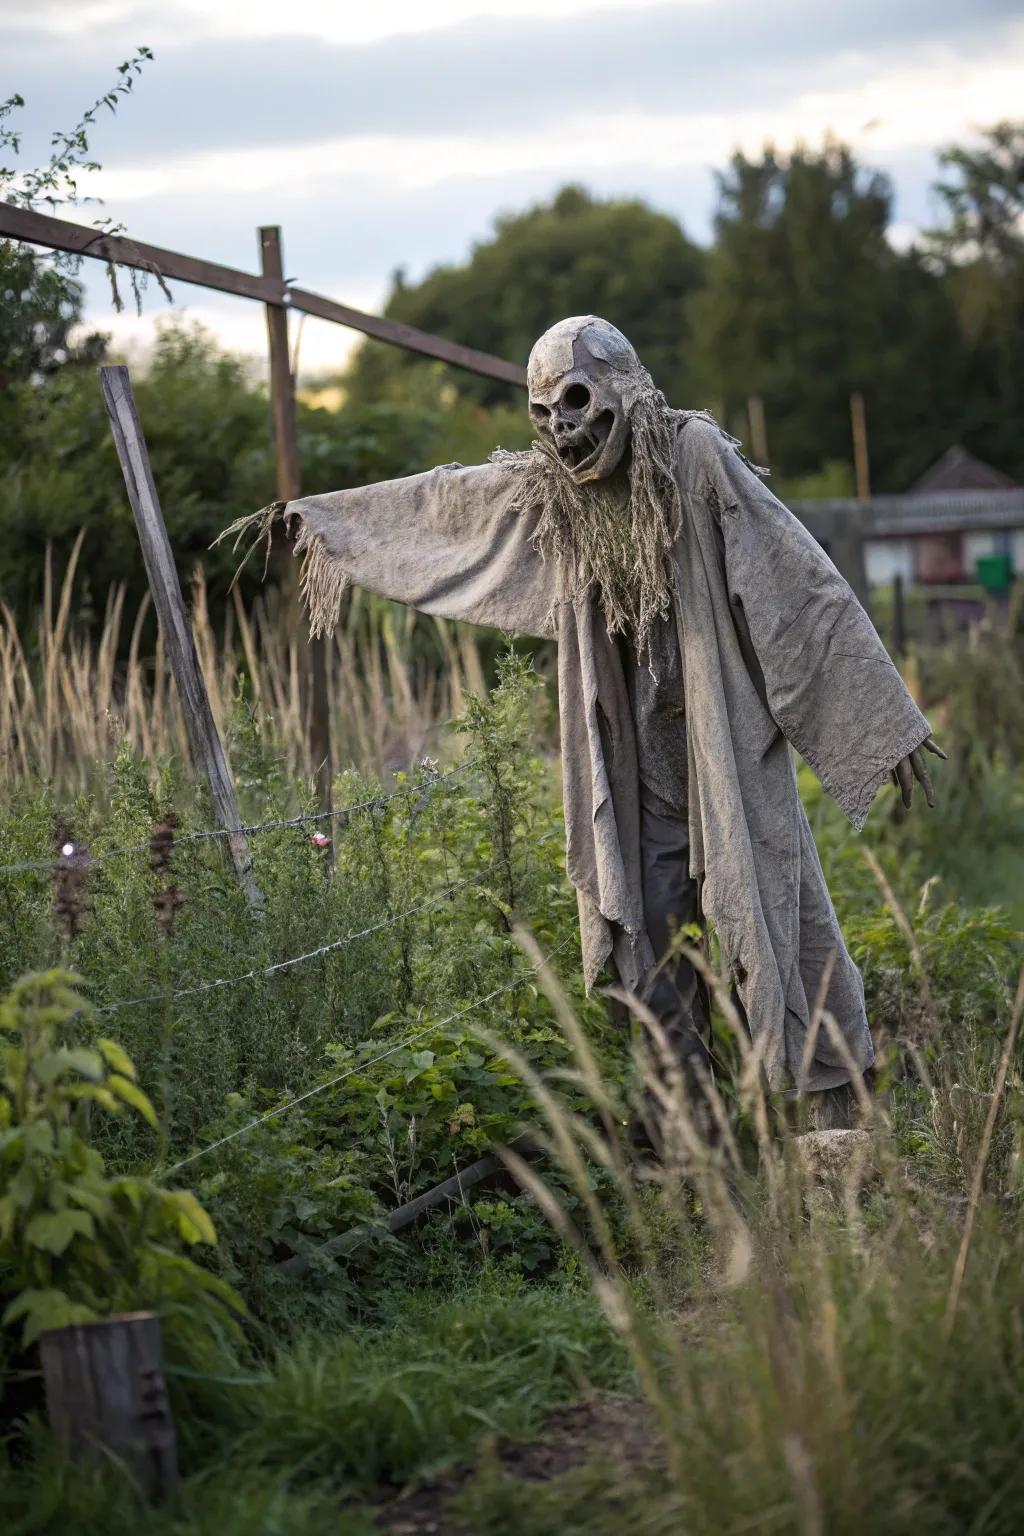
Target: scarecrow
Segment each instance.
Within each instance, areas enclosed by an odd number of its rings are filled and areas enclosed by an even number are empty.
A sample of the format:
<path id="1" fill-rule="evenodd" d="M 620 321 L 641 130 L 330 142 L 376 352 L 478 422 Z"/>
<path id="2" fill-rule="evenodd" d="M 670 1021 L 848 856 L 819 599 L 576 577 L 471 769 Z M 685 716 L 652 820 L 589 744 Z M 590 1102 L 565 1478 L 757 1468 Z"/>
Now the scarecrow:
<path id="1" fill-rule="evenodd" d="M 584 971 L 588 990 L 610 959 L 622 987 L 647 1002 L 684 1063 L 704 1058 L 706 1021 L 695 974 L 672 940 L 682 925 L 713 923 L 769 1087 L 834 1103 L 874 1059 L 860 974 L 846 950 L 797 788 L 791 743 L 859 830 L 879 786 L 892 777 L 909 806 L 915 779 L 934 803 L 923 751 L 942 754 L 862 607 L 824 552 L 707 412 L 670 409 L 626 337 L 602 318 L 563 319 L 536 342 L 528 364 L 529 414 L 539 438 L 528 452 L 496 451 L 483 466 L 449 464 L 408 478 L 275 504 L 254 519 L 265 531 L 279 517 L 296 527 L 295 553 L 304 556 L 302 584 L 315 634 L 331 630 L 349 582 L 431 614 L 557 641 L 568 874 L 578 894 Z M 821 987 L 842 1043 L 824 1030 L 804 1049 Z"/>

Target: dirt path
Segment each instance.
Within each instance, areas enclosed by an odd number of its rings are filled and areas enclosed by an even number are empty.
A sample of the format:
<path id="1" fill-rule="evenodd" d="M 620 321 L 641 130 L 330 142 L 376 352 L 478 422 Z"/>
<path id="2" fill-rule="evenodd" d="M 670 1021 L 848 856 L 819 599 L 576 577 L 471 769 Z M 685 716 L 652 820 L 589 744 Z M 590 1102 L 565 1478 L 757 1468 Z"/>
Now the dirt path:
<path id="1" fill-rule="evenodd" d="M 560 1408 L 550 1416 L 540 1437 L 526 1444 L 499 1439 L 494 1453 L 503 1470 L 525 1482 L 546 1482 L 579 1467 L 596 1456 L 621 1463 L 625 1470 L 636 1468 L 656 1457 L 648 1410 L 632 1399 L 607 1394 Z M 382 1507 L 377 1518 L 380 1529 L 394 1536 L 447 1536 L 445 1521 L 446 1506 L 474 1476 L 473 1469 L 466 1467 L 424 1484 Z"/>

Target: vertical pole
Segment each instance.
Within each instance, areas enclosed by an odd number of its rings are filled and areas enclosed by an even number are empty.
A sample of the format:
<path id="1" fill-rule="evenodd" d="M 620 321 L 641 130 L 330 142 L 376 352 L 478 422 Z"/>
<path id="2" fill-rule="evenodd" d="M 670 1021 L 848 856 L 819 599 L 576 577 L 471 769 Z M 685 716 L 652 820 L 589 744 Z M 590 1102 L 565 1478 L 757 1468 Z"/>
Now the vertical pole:
<path id="1" fill-rule="evenodd" d="M 127 368 L 106 365 L 100 369 L 102 391 L 137 528 L 150 587 L 166 651 L 180 699 L 194 765 L 206 776 L 215 823 L 221 828 L 239 829 L 241 821 L 235 792 L 199 662 L 168 535 L 154 483 L 146 445 L 136 409 Z M 226 841 L 237 876 L 250 905 L 259 908 L 264 904 L 252 872 L 250 850 L 244 831 L 232 830 Z"/>
<path id="2" fill-rule="evenodd" d="M 893 607 L 892 618 L 892 641 L 894 653 L 897 657 L 901 657 L 906 651 L 906 631 L 904 589 L 904 579 L 901 573 L 897 572 L 894 576 L 892 594 Z"/>
<path id="3" fill-rule="evenodd" d="M 288 332 L 288 312 L 284 305 L 266 304 L 270 367 L 271 395 L 275 437 L 278 499 L 289 502 L 301 495 L 294 379 L 291 368 Z M 309 735 L 309 748 L 319 808 L 330 812 L 332 777 L 328 667 L 329 637 L 310 640 L 312 684 Z M 262 275 L 280 283 L 285 300 L 283 257 L 280 227 L 263 225 L 259 231 Z"/>
<path id="4" fill-rule="evenodd" d="M 870 500 L 870 475 L 866 415 L 863 395 L 859 392 L 854 392 L 850 398 L 851 422 L 853 442 L 856 491 L 857 498 L 862 501 Z"/>
<path id="5" fill-rule="evenodd" d="M 759 396 L 750 396 L 748 400 L 748 418 L 750 430 L 750 446 L 755 461 L 760 465 L 768 465 L 768 449 L 766 429 L 766 420 L 763 399 Z"/>

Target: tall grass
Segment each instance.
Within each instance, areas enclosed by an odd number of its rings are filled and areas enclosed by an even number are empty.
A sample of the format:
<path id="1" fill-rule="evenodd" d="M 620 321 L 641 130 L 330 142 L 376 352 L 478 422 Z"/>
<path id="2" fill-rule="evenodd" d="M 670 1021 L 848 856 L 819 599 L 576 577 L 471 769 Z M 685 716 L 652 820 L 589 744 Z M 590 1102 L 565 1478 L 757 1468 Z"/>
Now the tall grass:
<path id="1" fill-rule="evenodd" d="M 0 604 L 0 769 L 10 781 L 32 781 L 41 776 L 63 792 L 92 791 L 124 739 L 148 763 L 188 755 L 187 738 L 175 687 L 147 596 L 133 615 L 126 612 L 124 587 L 110 589 L 98 627 L 75 623 L 76 572 L 84 536 L 79 535 L 59 584 L 55 577 L 52 549 L 46 553 L 35 632 L 21 633 L 9 608 Z M 404 769 L 437 745 L 440 723 L 463 711 L 466 692 L 484 692 L 483 649 L 478 631 L 422 616 L 357 591 L 329 647 L 330 724 L 334 762 L 369 772 Z M 239 670 L 245 673 L 249 706 L 272 725 L 288 777 L 308 780 L 312 770 L 309 747 L 312 676 L 306 624 L 292 587 L 270 588 L 246 610 L 236 590 L 219 626 L 213 622 L 204 574 L 197 566 L 191 584 L 192 629 L 217 722 L 224 731 L 237 695 Z"/>
<path id="2" fill-rule="evenodd" d="M 587 1110 L 571 1112 L 561 1094 L 512 1049 L 505 1054 L 530 1087 L 544 1123 L 544 1144 L 565 1182 L 561 1192 L 513 1153 L 504 1154 L 509 1167 L 577 1257 L 631 1362 L 661 1447 L 660 1464 L 644 1473 L 650 1529 L 713 1533 L 756 1529 L 784 1533 L 1017 1531 L 1024 1520 L 1024 1473 L 1019 1452 L 1024 1413 L 1024 1254 L 1019 1221 L 1021 1191 L 1012 1156 L 993 1160 L 995 1128 L 1016 1129 L 1021 1079 L 1014 1052 L 1024 1004 L 1024 973 L 999 1006 L 1001 1045 L 951 1039 L 940 1071 L 931 1076 L 917 1052 L 890 1050 L 878 1092 L 858 1080 L 859 1129 L 797 1137 L 790 1109 L 766 1095 L 758 1062 L 732 1007 L 728 985 L 693 952 L 713 991 L 722 1025 L 736 1041 L 739 1066 L 731 1094 L 706 1076 L 698 1083 L 681 1071 L 651 1015 L 632 1004 L 645 1029 L 637 1041 L 633 1094 L 603 1080 L 558 981 L 541 966 L 542 980 L 575 1061 L 573 1079 L 587 1095 Z M 963 1120 L 959 1078 L 982 1070 L 985 1084 L 975 1118 L 984 1121 L 964 1160 L 963 1179 L 923 1183 L 926 1168 L 893 1131 L 893 1115 L 905 1114 L 922 1070 L 931 1122 Z M 680 1298 L 664 1265 L 666 1231 L 683 1230 L 697 1210 L 709 1249 L 705 1277 Z M 639 1163 L 622 1126 L 652 1104 L 661 1123 L 658 1160 Z M 835 1023 L 822 1011 L 814 1022 L 842 1046 Z M 611 1177 L 603 1197 L 596 1192 L 595 1168 Z M 565 1201 L 564 1188 L 572 1190 L 582 1222 Z M 897 913 L 916 946 L 906 913 Z"/>

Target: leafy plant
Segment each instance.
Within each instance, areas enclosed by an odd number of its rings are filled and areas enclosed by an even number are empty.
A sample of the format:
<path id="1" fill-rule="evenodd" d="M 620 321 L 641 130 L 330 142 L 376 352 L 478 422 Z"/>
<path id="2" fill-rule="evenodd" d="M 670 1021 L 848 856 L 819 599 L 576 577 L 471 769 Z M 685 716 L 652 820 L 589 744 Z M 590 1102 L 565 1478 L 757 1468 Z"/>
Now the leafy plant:
<path id="1" fill-rule="evenodd" d="M 208 1305 L 241 1310 L 241 1301 L 224 1282 L 192 1261 L 183 1250 L 217 1241 L 211 1220 L 191 1192 L 165 1190 L 137 1175 L 108 1176 L 102 1156 L 88 1144 L 88 1130 L 92 1116 L 134 1113 L 155 1128 L 157 1117 L 137 1082 L 131 1060 L 116 1042 L 102 1037 L 89 1047 L 65 1042 L 73 1021 L 89 1011 L 72 975 L 55 971 L 23 978 L 0 1003 L 0 1299 L 5 1301 L 0 1328 L 19 1327 L 21 1346 L 32 1344 L 44 1330 L 90 1321 L 124 1310 L 173 1302 L 200 1309 Z"/>
<path id="2" fill-rule="evenodd" d="M 51 133 L 49 159 L 41 166 L 24 169 L 0 165 L 0 198 L 17 206 L 33 209 L 42 203 L 51 211 L 70 205 L 102 200 L 79 195 L 78 175 L 97 171 L 101 168 L 91 155 L 89 137 L 103 109 L 115 114 L 119 103 L 133 91 L 136 76 L 154 56 L 147 46 L 139 46 L 131 57 L 117 66 L 117 80 L 83 114 L 72 128 Z M 14 113 L 24 106 L 24 99 L 16 93 L 0 104 L 0 150 L 18 156 L 21 146 L 21 133 L 9 125 Z M 55 252 L 53 259 L 58 273 L 74 273 L 79 269 L 82 257 Z M 137 309 L 141 314 L 141 298 L 149 274 L 130 270 L 130 281 Z M 124 309 L 114 263 L 106 262 L 115 310 Z M 115 224 L 108 215 L 93 221 L 100 234 L 113 235 L 124 233 L 124 224 Z M 172 297 L 160 273 L 153 274 L 168 299 Z"/>

